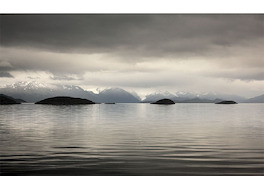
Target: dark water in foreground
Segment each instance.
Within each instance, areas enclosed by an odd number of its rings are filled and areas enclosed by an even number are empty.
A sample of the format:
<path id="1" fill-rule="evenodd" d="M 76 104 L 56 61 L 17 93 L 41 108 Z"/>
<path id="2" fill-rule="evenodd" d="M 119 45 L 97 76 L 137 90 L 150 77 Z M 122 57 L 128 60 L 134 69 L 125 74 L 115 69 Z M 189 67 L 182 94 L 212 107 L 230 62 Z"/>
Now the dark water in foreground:
<path id="1" fill-rule="evenodd" d="M 20 105 L 0 106 L 0 150 L 1 154 L 0 161 L 0 175 L 75 175 L 170 175 L 211 175 L 264 175 L 264 104 L 248 104 L 226 105 L 204 104 L 178 104 L 166 106 L 162 105 L 138 104 L 106 104 L 71 106 L 57 106 L 26 104 Z"/>

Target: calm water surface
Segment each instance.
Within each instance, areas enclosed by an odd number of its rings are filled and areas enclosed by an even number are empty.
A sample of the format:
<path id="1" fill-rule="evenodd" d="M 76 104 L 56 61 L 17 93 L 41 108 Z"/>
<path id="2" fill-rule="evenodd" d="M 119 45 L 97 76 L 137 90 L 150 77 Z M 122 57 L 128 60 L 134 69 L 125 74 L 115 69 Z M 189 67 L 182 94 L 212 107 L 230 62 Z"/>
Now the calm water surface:
<path id="1" fill-rule="evenodd" d="M 105 104 L 70 106 L 59 106 L 23 104 L 21 105 L 0 106 L 0 175 L 94 175 L 185 175 L 264 175 L 264 104 L 243 104 L 231 105 L 197 104 L 154 105 L 146 104 Z"/>

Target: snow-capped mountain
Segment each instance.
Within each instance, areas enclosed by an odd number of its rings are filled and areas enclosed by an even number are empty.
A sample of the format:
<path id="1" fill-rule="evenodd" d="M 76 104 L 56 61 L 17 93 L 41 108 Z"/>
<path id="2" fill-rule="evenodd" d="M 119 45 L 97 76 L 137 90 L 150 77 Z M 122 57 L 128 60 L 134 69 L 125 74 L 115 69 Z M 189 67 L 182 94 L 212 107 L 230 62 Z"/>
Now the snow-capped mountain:
<path id="1" fill-rule="evenodd" d="M 142 102 L 154 102 L 160 99 L 167 98 L 168 98 L 174 101 L 175 102 L 186 103 L 190 102 L 188 103 L 194 102 L 199 103 L 199 102 L 203 103 L 207 102 L 208 103 L 217 101 L 222 100 L 233 100 L 237 102 L 242 102 L 246 99 L 245 98 L 238 96 L 234 95 L 222 94 L 212 93 L 204 92 L 200 93 L 190 92 L 179 91 L 174 93 L 166 92 L 168 91 L 164 92 L 159 91 L 148 95 L 146 97 Z"/>
<path id="2" fill-rule="evenodd" d="M 88 99 L 95 102 L 102 103 L 113 103 L 111 102 L 120 103 L 136 103 L 141 101 L 140 97 L 134 92 L 131 93 L 127 91 L 120 88 L 111 88 L 100 91 L 97 93 L 90 91 L 85 90 L 79 86 L 71 85 L 48 85 L 34 81 L 32 82 L 19 82 L 9 85 L 7 85 L 0 89 L 0 93 L 10 96 L 15 97 L 18 99 L 22 99 L 28 102 L 34 102 L 39 101 L 46 98 L 57 96 L 68 96 Z M 159 91 L 154 93 L 146 95 L 146 98 L 141 102 L 154 102 L 164 98 L 168 98 L 176 102 L 213 102 L 217 99 L 226 100 L 232 100 L 238 102 L 245 102 L 246 99 L 242 97 L 234 95 L 222 94 L 207 92 L 198 93 L 194 92 L 188 92 L 180 91 L 173 93 L 166 91 Z"/>
<path id="3" fill-rule="evenodd" d="M 167 91 L 163 92 L 161 91 L 157 91 L 159 92 L 156 92 L 152 94 L 146 95 L 146 97 L 142 102 L 148 103 L 149 102 L 154 102 L 161 99 L 166 98 L 170 99 L 174 100 L 172 99 L 177 99 L 177 95 L 171 93 Z"/>
<path id="4" fill-rule="evenodd" d="M 106 89 L 102 91 L 100 91 L 98 95 L 100 99 L 100 102 L 104 102 L 109 103 L 113 102 L 124 103 L 138 103 L 141 101 L 137 97 L 130 93 L 122 89 L 118 88 L 109 88 L 111 89 Z"/>
<path id="5" fill-rule="evenodd" d="M 262 94 L 262 95 L 251 98 L 244 101 L 246 103 L 264 103 L 264 94 Z"/>
<path id="6" fill-rule="evenodd" d="M 39 101 L 43 99 L 55 96 L 75 96 L 79 97 L 79 96 L 87 98 L 88 97 L 94 100 L 96 98 L 94 98 L 92 93 L 88 92 L 77 86 L 67 86 L 51 85 L 47 85 L 34 81 L 32 82 L 18 82 L 10 85 L 6 85 L 5 87 L 0 89 L 0 92 L 13 97 L 18 97 L 16 98 L 22 99 L 28 102 L 34 102 Z"/>
<path id="7" fill-rule="evenodd" d="M 202 99 L 207 99 L 212 100 L 217 99 L 228 100 L 232 100 L 240 103 L 241 102 L 242 102 L 246 100 L 246 98 L 239 96 L 231 94 L 226 94 L 212 93 L 208 92 L 210 93 L 202 93 L 198 95 L 197 96 Z"/>
<path id="8" fill-rule="evenodd" d="M 50 87 L 48 85 L 41 83 L 40 83 L 36 81 L 29 82 L 27 81 L 21 81 L 19 82 L 18 82 L 8 85 L 5 86 L 5 88 L 15 88 L 15 89 L 19 88 L 23 88 L 24 90 L 33 89 L 38 89 Z"/>
<path id="9" fill-rule="evenodd" d="M 22 99 L 28 102 L 36 102 L 42 100 L 46 98 L 57 96 L 68 96 L 88 99 L 95 102 L 102 103 L 106 102 L 125 103 L 131 103 L 140 102 L 136 95 L 135 96 L 128 92 L 124 90 L 119 88 L 115 88 L 107 89 L 102 91 L 97 94 L 91 91 L 87 91 L 78 86 L 70 85 L 47 85 L 39 83 L 35 81 L 33 82 L 18 82 L 14 84 L 8 85 L 7 84 L 4 88 L 0 88 L 0 92 L 9 96 L 15 97 L 19 99 Z"/>
<path id="10" fill-rule="evenodd" d="M 33 82 L 18 82 L 10 85 L 6 85 L 6 86 L 0 89 L 0 92 L 7 95 L 18 98 L 18 99 L 22 99 L 28 102 L 34 102 L 42 99 L 48 97 L 52 96 L 53 90 L 48 86 L 35 81 Z"/>
<path id="11" fill-rule="evenodd" d="M 199 94 L 192 92 L 178 91 L 176 92 L 175 93 L 176 97 L 184 99 L 189 99 L 199 97 Z"/>

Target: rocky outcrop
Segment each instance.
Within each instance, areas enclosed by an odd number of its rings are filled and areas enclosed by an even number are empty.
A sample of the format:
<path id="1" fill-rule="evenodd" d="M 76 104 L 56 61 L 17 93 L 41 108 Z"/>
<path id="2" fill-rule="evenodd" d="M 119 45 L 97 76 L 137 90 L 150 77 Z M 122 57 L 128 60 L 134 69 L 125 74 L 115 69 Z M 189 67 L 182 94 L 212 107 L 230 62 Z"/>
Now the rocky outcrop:
<path id="1" fill-rule="evenodd" d="M 95 104 L 94 102 L 86 99 L 77 98 L 67 97 L 51 97 L 53 98 L 48 98 L 35 103 L 36 104 L 40 104 L 57 105 L 73 105 L 90 104 Z"/>
<path id="2" fill-rule="evenodd" d="M 153 103 L 150 104 L 157 104 L 166 105 L 175 104 L 175 102 L 169 99 L 162 99 L 157 101 Z"/>
<path id="3" fill-rule="evenodd" d="M 216 103 L 214 104 L 237 104 L 237 102 L 233 101 L 221 101 Z"/>

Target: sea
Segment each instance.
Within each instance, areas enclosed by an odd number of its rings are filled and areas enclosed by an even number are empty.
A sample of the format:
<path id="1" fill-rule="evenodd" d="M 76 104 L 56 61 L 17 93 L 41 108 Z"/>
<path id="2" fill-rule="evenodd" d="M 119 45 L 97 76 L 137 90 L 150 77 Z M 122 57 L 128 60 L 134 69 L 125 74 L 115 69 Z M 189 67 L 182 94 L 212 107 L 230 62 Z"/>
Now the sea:
<path id="1" fill-rule="evenodd" d="M 227 105 L 221 104 L 197 103 L 180 103 L 172 105 L 159 105 L 140 103 L 127 103 L 62 106 L 46 105 L 38 105 L 28 103 L 17 105 L 0 105 L 0 176 L 47 176 L 54 175 L 67 176 L 74 175 L 103 176 L 107 175 L 122 176 L 214 176 L 259 176 L 264 174 L 264 104 L 248 104 L 244 103 Z"/>

